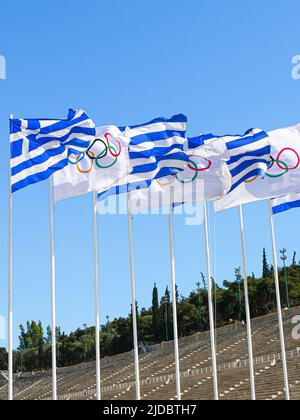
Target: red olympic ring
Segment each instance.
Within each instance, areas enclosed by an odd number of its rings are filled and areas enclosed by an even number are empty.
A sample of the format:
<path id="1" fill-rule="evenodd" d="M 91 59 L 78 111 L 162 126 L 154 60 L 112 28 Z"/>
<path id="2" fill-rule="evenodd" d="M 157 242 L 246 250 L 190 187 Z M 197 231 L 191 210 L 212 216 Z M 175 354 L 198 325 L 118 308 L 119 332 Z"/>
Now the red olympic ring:
<path id="1" fill-rule="evenodd" d="M 111 156 L 116 158 L 120 156 L 122 150 L 121 143 L 116 139 L 114 139 L 116 143 L 117 142 L 119 146 L 119 151 L 116 153 L 115 154 L 113 150 L 109 148 L 110 146 L 109 137 L 110 136 L 112 137 L 110 133 L 108 132 L 104 134 L 104 136 L 107 142 L 107 145 L 109 149 L 109 154 L 110 152 Z"/>
<path id="2" fill-rule="evenodd" d="M 288 171 L 292 170 L 296 170 L 299 167 L 300 163 L 300 157 L 296 150 L 287 147 L 287 148 L 282 149 L 280 153 L 278 155 L 276 161 L 277 161 L 276 163 L 279 168 L 285 171 L 288 170 Z M 280 161 L 281 160 L 282 162 L 281 156 L 285 151 L 289 151 L 293 152 L 296 155 L 297 159 L 297 164 L 293 167 L 289 168 L 285 168 Z"/>
<path id="3" fill-rule="evenodd" d="M 193 157 L 197 157 L 203 159 L 206 163 L 207 161 L 207 166 L 203 168 L 198 168 L 198 164 L 196 168 L 189 163 L 187 164 L 188 168 L 194 171 L 198 172 L 202 172 L 207 170 L 211 167 L 212 163 L 210 160 L 201 156 L 193 154 L 189 155 L 189 158 Z"/>

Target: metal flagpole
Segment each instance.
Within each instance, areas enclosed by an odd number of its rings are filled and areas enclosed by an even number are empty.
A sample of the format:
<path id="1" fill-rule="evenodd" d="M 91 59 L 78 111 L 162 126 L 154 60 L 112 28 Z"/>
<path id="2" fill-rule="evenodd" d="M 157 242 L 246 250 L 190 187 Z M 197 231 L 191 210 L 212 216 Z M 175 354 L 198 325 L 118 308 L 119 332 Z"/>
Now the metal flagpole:
<path id="1" fill-rule="evenodd" d="M 9 400 L 13 400 L 13 315 L 12 310 L 13 306 L 12 291 L 12 214 L 13 202 L 11 186 L 11 169 L 10 146 L 9 148 L 9 222 L 8 220 L 9 226 L 8 251 L 8 374 L 9 378 L 8 389 L 8 396 Z M 10 120 L 14 119 L 13 118 L 13 114 L 10 115 Z"/>
<path id="2" fill-rule="evenodd" d="M 101 364 L 100 341 L 100 313 L 99 290 L 99 276 L 98 253 L 97 226 L 97 194 L 95 191 L 93 194 L 93 215 L 94 237 L 94 282 L 95 304 L 95 335 L 96 357 L 96 380 L 97 400 L 101 400 Z"/>
<path id="3" fill-rule="evenodd" d="M 211 265 L 210 257 L 209 244 L 208 224 L 207 215 L 207 204 L 208 203 L 204 202 L 204 229 L 205 233 L 206 253 L 207 276 L 208 278 L 208 302 L 209 310 L 210 332 L 211 343 L 212 365 L 213 380 L 214 390 L 214 399 L 219 400 L 218 384 L 217 373 L 216 346 L 215 340 L 214 317 L 214 309 L 212 291 Z"/>
<path id="4" fill-rule="evenodd" d="M 173 314 L 173 320 L 174 342 L 175 356 L 176 376 L 176 380 L 177 400 L 181 400 L 181 394 L 180 371 L 179 350 L 178 337 L 177 314 L 177 303 L 176 288 L 175 267 L 175 263 L 173 241 L 173 218 L 172 216 L 173 212 L 173 208 L 171 204 L 170 211 L 168 216 L 169 220 L 169 233 L 170 251 L 171 273 L 172 286 Z"/>
<path id="5" fill-rule="evenodd" d="M 49 180 L 49 193 L 50 215 L 50 250 L 51 272 L 51 313 L 52 347 L 52 399 L 57 401 L 57 372 L 56 349 L 56 296 L 55 273 L 55 263 L 54 240 L 54 214 L 53 191 L 53 177 L 51 176 Z"/>
<path id="6" fill-rule="evenodd" d="M 275 282 L 276 296 L 278 316 L 279 330 L 280 335 L 281 353 L 282 362 L 284 379 L 285 391 L 286 400 L 290 400 L 290 395 L 288 375 L 286 355 L 286 351 L 284 333 L 282 315 L 282 310 L 279 281 L 278 268 L 276 249 L 275 234 L 274 223 L 273 218 L 272 203 L 269 199 L 269 211 L 270 227 L 272 244 L 273 260 L 274 272 Z"/>
<path id="7" fill-rule="evenodd" d="M 239 208 L 240 221 L 241 239 L 242 247 L 243 269 L 244 287 L 245 303 L 246 317 L 247 327 L 248 349 L 249 360 L 250 374 L 251 394 L 252 400 L 256 400 L 255 379 L 254 367 L 253 352 L 252 332 L 251 323 L 251 315 L 249 301 L 248 280 L 246 259 L 245 242 L 244 229 L 243 210 L 241 205 Z"/>
<path id="8" fill-rule="evenodd" d="M 133 249 L 132 228 L 132 218 L 130 206 L 130 195 L 128 192 L 128 228 L 129 232 L 130 254 L 130 261 L 131 283 L 131 290 L 132 312 L 133 339 L 134 349 L 135 376 L 136 382 L 136 400 L 141 400 L 140 385 L 139 360 L 138 343 L 137 319 L 136 308 L 135 284 L 134 267 Z"/>

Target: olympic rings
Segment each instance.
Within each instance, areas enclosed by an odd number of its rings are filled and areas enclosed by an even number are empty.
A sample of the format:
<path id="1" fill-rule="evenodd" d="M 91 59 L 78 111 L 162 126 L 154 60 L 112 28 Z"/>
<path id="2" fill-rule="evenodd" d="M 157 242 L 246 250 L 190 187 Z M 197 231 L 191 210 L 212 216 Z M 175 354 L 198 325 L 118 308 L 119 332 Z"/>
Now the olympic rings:
<path id="1" fill-rule="evenodd" d="M 75 160 L 71 158 L 72 153 L 69 155 L 68 160 L 71 165 L 75 165 L 78 172 L 83 174 L 90 173 L 94 166 L 94 161 L 97 168 L 102 169 L 106 169 L 110 168 L 116 164 L 120 155 L 122 151 L 122 147 L 120 141 L 112 137 L 111 133 L 106 132 L 102 138 L 98 138 L 94 140 L 90 146 L 83 152 L 77 155 Z M 86 159 L 90 162 L 87 169 L 83 169 L 79 164 L 81 162 Z M 101 164 L 100 161 L 110 156 L 113 160 L 106 164 Z M 97 155 L 92 149 L 100 145 L 102 146 L 99 153 L 97 149 Z M 118 144 L 118 149 L 113 145 L 109 142 L 111 141 L 109 137 L 110 137 Z"/>
<path id="2" fill-rule="evenodd" d="M 78 155 L 78 158 L 76 160 L 76 169 L 77 169 L 79 173 L 84 173 L 82 174 L 89 173 L 90 173 L 93 167 L 93 162 L 92 159 L 90 165 L 89 169 L 85 170 L 80 168 L 79 166 L 79 162 L 83 159 L 78 159 L 79 157 Z M 94 157 L 94 153 L 90 151 L 93 155 Z M 84 154 L 82 154 L 83 156 L 84 158 Z"/>
<path id="3" fill-rule="evenodd" d="M 287 171 L 294 170 L 295 170 L 299 167 L 300 163 L 300 157 L 298 153 L 294 149 L 290 148 L 285 148 L 281 150 L 281 151 L 278 155 L 276 161 L 277 159 L 277 165 L 280 169 L 284 170 L 287 169 Z M 295 166 L 291 168 L 287 167 L 283 168 L 282 165 L 281 167 L 282 161 L 280 161 L 281 156 L 285 151 L 289 151 L 293 152 L 296 156 L 297 158 L 297 162 Z"/>
<path id="4" fill-rule="evenodd" d="M 258 177 L 259 176 L 255 176 L 250 179 L 245 181 L 245 183 L 251 183 L 255 181 Z"/>
<path id="5" fill-rule="evenodd" d="M 290 171 L 298 169 L 300 165 L 300 155 L 295 149 L 287 147 L 288 148 L 284 148 L 280 151 L 275 160 L 271 155 L 270 158 L 270 163 L 266 172 L 265 175 L 270 178 L 279 178 L 285 175 Z M 289 167 L 287 163 L 281 159 L 282 156 L 285 151 L 289 151 L 295 154 L 297 160 L 296 164 L 292 167 Z M 275 163 L 278 168 L 282 170 L 283 172 L 276 174 L 267 173 L 274 167 Z M 251 183 L 257 180 L 258 176 L 256 176 L 246 181 L 244 182 L 246 183 Z"/>
<path id="6" fill-rule="evenodd" d="M 283 172 L 279 174 L 274 175 L 270 174 L 267 173 L 269 172 L 266 172 L 266 176 L 272 178 L 278 178 L 284 176 L 289 170 L 288 166 L 284 161 L 276 160 L 278 159 L 274 160 L 272 157 L 272 161 L 271 164 L 268 168 L 268 170 L 271 169 L 274 165 L 276 163 L 278 167 L 279 164 L 284 166 L 285 167 L 284 172 Z"/>
<path id="7" fill-rule="evenodd" d="M 98 161 L 98 160 L 102 158 L 101 153 L 95 159 L 97 167 L 101 169 L 106 169 L 111 167 L 116 163 L 117 159 L 117 157 L 116 157 L 115 158 L 111 164 L 105 165 L 100 165 Z M 116 149 L 112 146 L 107 146 L 107 151 L 109 151 L 113 150 L 115 157 L 117 154 L 117 153 Z"/>
<path id="8" fill-rule="evenodd" d="M 84 159 L 84 153 L 80 153 L 79 155 L 76 155 L 76 160 L 74 161 L 72 161 L 70 157 L 71 156 L 71 154 L 68 158 L 69 163 L 73 165 L 75 165 L 79 162 Z"/>
<path id="9" fill-rule="evenodd" d="M 193 168 L 192 170 L 195 171 L 195 174 L 192 179 L 188 180 L 180 179 L 177 173 L 175 176 L 175 177 L 180 183 L 185 184 L 191 183 L 197 178 L 198 174 L 198 166 L 193 160 L 189 159 L 190 164 L 192 164 Z M 190 167 L 189 164 L 188 167 Z"/>
<path id="10" fill-rule="evenodd" d="M 90 156 L 91 150 L 98 142 L 102 143 L 104 146 L 103 152 L 101 152 L 98 156 L 102 158 L 106 157 L 108 153 L 107 148 L 107 146 L 104 140 L 100 139 L 96 139 L 89 147 L 86 151 L 86 153 L 91 160 L 96 160 L 95 155 L 96 154 L 92 153 L 93 156 Z"/>
<path id="11" fill-rule="evenodd" d="M 122 148 L 121 149 L 121 145 L 120 142 L 116 139 L 114 140 L 118 143 L 119 147 L 119 151 L 117 153 L 113 147 L 110 151 L 110 153 L 113 157 L 117 157 L 116 158 L 120 156 Z M 110 133 L 106 133 L 104 136 L 107 142 L 107 146 L 110 147 L 109 139 L 109 135 L 110 137 L 111 135 Z M 114 153 L 111 151 L 112 149 L 114 152 Z"/>
<path id="12" fill-rule="evenodd" d="M 207 161 L 207 166 L 203 168 L 198 168 L 198 165 L 196 165 L 196 168 L 192 167 L 189 163 L 188 166 L 189 168 L 194 171 L 201 172 L 205 171 L 211 168 L 212 163 L 213 162 L 208 159 L 201 156 L 195 155 L 189 155 L 189 157 L 197 157 L 203 159 L 206 163 Z"/>

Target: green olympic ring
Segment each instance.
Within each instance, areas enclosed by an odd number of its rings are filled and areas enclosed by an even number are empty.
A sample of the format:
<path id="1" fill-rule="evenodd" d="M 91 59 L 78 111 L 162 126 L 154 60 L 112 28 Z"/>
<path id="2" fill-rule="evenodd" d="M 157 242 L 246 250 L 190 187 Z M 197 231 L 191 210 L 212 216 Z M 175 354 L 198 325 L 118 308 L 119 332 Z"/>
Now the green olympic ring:
<path id="1" fill-rule="evenodd" d="M 104 166 L 106 165 L 100 165 L 98 162 L 98 160 L 102 158 L 105 153 L 106 155 L 108 150 L 111 150 L 115 153 L 113 154 L 117 154 L 117 150 L 112 146 L 106 146 L 106 149 L 97 156 L 95 157 L 95 161 L 98 168 L 103 169 L 107 169 L 111 167 L 117 162 L 118 158 L 119 157 L 115 157 L 115 158 L 111 164 Z"/>
<path id="2" fill-rule="evenodd" d="M 192 179 L 188 180 L 184 180 L 180 179 L 179 178 L 178 174 L 175 175 L 176 180 L 183 184 L 187 184 L 191 183 L 197 178 L 198 174 L 198 172 L 195 172 L 195 174 Z M 190 159 L 189 158 L 189 162 L 193 167 L 194 165 L 195 170 L 197 170 L 198 169 L 198 165 L 193 161 Z"/>
<path id="3" fill-rule="evenodd" d="M 267 171 L 265 175 L 270 178 L 278 178 L 283 176 L 287 173 L 289 172 L 289 168 L 287 164 L 284 161 L 272 159 L 271 165 L 269 166 L 268 170 L 272 169 L 275 163 L 278 163 L 282 165 L 285 169 L 285 171 L 279 174 L 275 175 L 268 174 Z"/>

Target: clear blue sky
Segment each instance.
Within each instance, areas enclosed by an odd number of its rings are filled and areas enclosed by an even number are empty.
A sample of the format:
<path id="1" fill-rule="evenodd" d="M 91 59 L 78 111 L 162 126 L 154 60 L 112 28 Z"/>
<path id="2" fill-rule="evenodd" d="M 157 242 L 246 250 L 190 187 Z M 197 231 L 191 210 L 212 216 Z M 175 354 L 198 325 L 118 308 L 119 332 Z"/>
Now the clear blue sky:
<path id="1" fill-rule="evenodd" d="M 292 57 L 300 52 L 299 14 L 300 4 L 298 0 L 275 1 L 241 0 L 152 0 L 148 2 L 136 0 L 71 0 L 44 2 L 28 0 L 24 2 L 2 2 L 0 17 L 0 53 L 7 59 L 7 80 L 0 80 L 0 132 L 2 144 L 0 159 L 0 198 L 1 206 L 0 229 L 0 314 L 7 313 L 7 221 L 8 173 L 8 116 L 12 111 L 16 117 L 65 117 L 69 107 L 83 107 L 98 125 L 141 123 L 157 116 L 184 113 L 189 117 L 189 135 L 197 135 L 201 132 L 230 133 L 242 132 L 251 127 L 259 127 L 268 130 L 300 121 L 300 81 L 291 79 Z M 46 326 L 50 321 L 50 289 L 48 183 L 44 182 L 16 193 L 14 199 L 14 322 L 15 344 L 19 324 L 29 319 L 42 320 Z M 55 211 L 57 271 L 57 323 L 68 332 L 85 323 L 92 325 L 94 321 L 92 255 L 92 196 L 86 196 L 58 204 Z M 99 217 L 101 303 L 102 323 L 106 314 L 111 317 L 128 314 L 130 306 L 127 222 L 125 216 Z M 160 292 L 170 283 L 167 218 L 162 216 L 137 216 L 134 221 L 134 243 L 136 268 L 137 296 L 140 307 L 150 305 L 153 283 L 157 282 Z M 205 271 L 203 227 L 186 227 L 182 217 L 176 217 L 175 224 L 177 283 L 182 294 L 188 294 L 200 277 L 200 271 Z M 215 229 L 215 241 L 212 240 L 215 277 L 220 284 L 225 279 L 233 279 L 234 268 L 241 264 L 238 212 L 234 209 L 217 216 L 210 214 L 211 227 Z M 247 206 L 245 210 L 249 271 L 260 275 L 262 247 L 266 246 L 271 260 L 266 202 Z M 295 249 L 300 254 L 298 212 L 292 211 L 276 218 L 278 247 L 286 246 L 290 260 Z"/>

